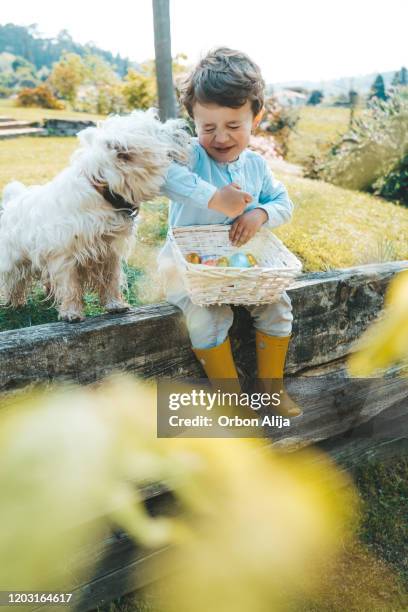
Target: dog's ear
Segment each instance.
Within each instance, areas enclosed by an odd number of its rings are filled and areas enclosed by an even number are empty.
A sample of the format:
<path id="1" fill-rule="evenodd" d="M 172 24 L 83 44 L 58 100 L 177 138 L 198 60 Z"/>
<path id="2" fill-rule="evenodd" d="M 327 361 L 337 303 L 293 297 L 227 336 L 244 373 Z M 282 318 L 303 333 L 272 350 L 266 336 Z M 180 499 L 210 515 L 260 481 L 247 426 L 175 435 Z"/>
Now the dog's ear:
<path id="1" fill-rule="evenodd" d="M 97 128 L 93 127 L 88 127 L 78 133 L 78 137 L 81 143 L 81 144 L 92 145 L 96 134 Z"/>
<path id="2" fill-rule="evenodd" d="M 116 143 L 108 142 L 107 145 L 108 149 L 115 151 L 116 155 L 116 157 L 120 160 L 124 162 L 129 162 L 134 161 L 135 156 L 134 152 L 130 152 L 127 148 L 122 147 L 119 143 L 115 142 Z"/>

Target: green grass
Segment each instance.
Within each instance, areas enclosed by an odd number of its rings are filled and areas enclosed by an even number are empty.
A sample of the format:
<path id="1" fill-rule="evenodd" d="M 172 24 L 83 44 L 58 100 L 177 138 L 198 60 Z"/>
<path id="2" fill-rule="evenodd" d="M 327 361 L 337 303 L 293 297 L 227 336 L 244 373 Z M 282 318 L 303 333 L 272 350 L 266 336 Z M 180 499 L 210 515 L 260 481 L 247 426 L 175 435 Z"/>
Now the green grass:
<path id="1" fill-rule="evenodd" d="M 24 306 L 17 308 L 0 308 L 0 332 L 9 330 L 16 329 L 58 321 L 58 314 L 56 309 L 50 300 L 47 300 L 44 292 L 41 287 L 37 285 L 33 290 Z M 124 292 L 124 296 L 127 302 L 133 307 L 140 306 L 143 301 L 140 295 L 140 290 L 143 285 L 140 280 L 143 276 L 143 271 L 132 265 L 126 265 L 124 270 L 126 275 L 127 287 Z M 105 312 L 101 306 L 97 295 L 92 293 L 87 293 L 84 299 L 84 311 L 86 316 L 94 316 Z"/>
<path id="2" fill-rule="evenodd" d="M 317 155 L 322 151 L 326 149 L 343 134 L 347 131 L 349 123 L 350 109 L 338 107 L 305 106 L 300 109 L 300 119 L 296 127 L 295 131 L 291 133 L 289 143 L 288 161 L 302 165 L 310 155 Z"/>
<path id="3" fill-rule="evenodd" d="M 10 180 L 19 180 L 28 185 L 45 183 L 53 177 L 66 166 L 72 153 L 77 146 L 76 137 L 21 137 L 16 139 L 0 140 L 0 191 Z"/>
<path id="4" fill-rule="evenodd" d="M 408 209 L 367 194 L 344 189 L 323 182 L 282 174 L 281 179 L 286 185 L 295 206 L 295 210 L 292 222 L 277 229 L 276 233 L 292 251 L 296 253 L 303 262 L 305 271 L 319 271 L 385 261 L 408 259 Z"/>
<path id="5" fill-rule="evenodd" d="M 362 521 L 360 529 L 360 538 L 369 548 L 375 554 L 379 556 L 391 567 L 396 571 L 408 587 L 408 559 L 407 555 L 408 545 L 407 519 L 408 513 L 408 456 L 377 459 L 373 458 L 358 466 L 353 473 L 363 504 Z"/>
<path id="6" fill-rule="evenodd" d="M 51 118 L 85 120 L 97 120 L 104 117 L 101 115 L 89 113 L 81 113 L 67 109 L 61 110 L 56 110 L 31 107 L 16 107 L 14 100 L 8 99 L 0 99 L 0 116 L 5 116 L 21 120 L 33 122 L 39 122 L 46 118 Z"/>

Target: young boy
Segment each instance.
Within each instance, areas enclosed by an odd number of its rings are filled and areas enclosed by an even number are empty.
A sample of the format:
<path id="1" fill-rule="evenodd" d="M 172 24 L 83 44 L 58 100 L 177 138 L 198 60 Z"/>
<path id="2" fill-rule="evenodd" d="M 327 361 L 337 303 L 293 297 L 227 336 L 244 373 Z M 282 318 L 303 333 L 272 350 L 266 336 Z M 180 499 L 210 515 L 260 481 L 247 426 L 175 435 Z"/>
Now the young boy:
<path id="1" fill-rule="evenodd" d="M 173 163 L 170 168 L 162 191 L 170 198 L 169 226 L 178 226 L 217 224 L 231 224 L 230 239 L 233 245 L 241 246 L 250 240 L 263 225 L 274 228 L 290 220 L 293 207 L 284 186 L 274 178 L 267 164 L 261 156 L 247 149 L 251 133 L 261 121 L 264 99 L 264 83 L 258 66 L 244 53 L 226 48 L 217 48 L 202 59 L 186 80 L 182 92 L 182 101 L 195 123 L 198 138 L 193 139 L 193 150 L 190 168 Z M 233 313 L 229 305 L 199 306 L 193 304 L 185 290 L 179 273 L 174 263 L 170 246 L 167 242 L 158 256 L 159 269 L 164 282 L 167 300 L 183 311 L 195 355 L 202 364 L 209 379 L 239 379 L 232 356 L 228 333 L 233 321 Z M 257 375 L 261 381 L 269 381 L 268 391 L 273 392 L 283 390 L 283 372 L 293 319 L 290 299 L 284 292 L 276 303 L 268 305 L 247 306 L 253 318 L 256 331 Z M 296 417 L 301 411 L 285 391 L 281 396 L 281 413 Z"/>

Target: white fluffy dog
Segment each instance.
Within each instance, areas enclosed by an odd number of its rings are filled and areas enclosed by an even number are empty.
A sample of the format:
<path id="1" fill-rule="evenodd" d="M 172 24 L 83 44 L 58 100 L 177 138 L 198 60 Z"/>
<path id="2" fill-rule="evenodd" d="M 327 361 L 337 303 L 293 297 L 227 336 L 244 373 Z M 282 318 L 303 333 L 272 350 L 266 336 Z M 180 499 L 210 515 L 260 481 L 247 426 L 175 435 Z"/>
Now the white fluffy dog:
<path id="1" fill-rule="evenodd" d="M 135 111 L 129 116 L 109 118 L 95 127 L 87 128 L 78 134 L 81 146 L 74 154 L 68 167 L 46 185 L 27 187 L 18 182 L 8 183 L 3 192 L 3 208 L 0 212 L 0 288 L 10 306 L 18 306 L 24 304 L 33 279 L 37 278 L 42 281 L 58 305 L 60 318 L 67 321 L 83 320 L 83 294 L 85 289 L 96 290 L 107 312 L 120 312 L 128 308 L 121 295 L 122 272 L 121 261 L 128 253 L 134 233 L 135 219 L 140 203 L 157 195 L 172 160 L 187 164 L 189 149 L 189 137 L 181 120 L 171 120 L 164 124 L 159 121 L 155 110 Z"/>

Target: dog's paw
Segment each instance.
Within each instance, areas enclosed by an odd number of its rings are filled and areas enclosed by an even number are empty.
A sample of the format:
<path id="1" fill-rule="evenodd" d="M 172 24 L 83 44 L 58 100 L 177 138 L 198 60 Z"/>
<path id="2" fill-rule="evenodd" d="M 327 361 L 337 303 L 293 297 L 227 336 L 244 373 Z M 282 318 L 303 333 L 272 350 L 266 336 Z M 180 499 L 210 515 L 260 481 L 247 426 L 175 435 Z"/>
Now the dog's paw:
<path id="1" fill-rule="evenodd" d="M 131 307 L 130 306 L 129 304 L 120 300 L 112 300 L 105 304 L 105 308 L 107 312 L 112 313 L 123 313 L 129 311 Z"/>
<path id="2" fill-rule="evenodd" d="M 81 312 L 75 311 L 61 311 L 58 316 L 59 320 L 71 323 L 77 323 L 85 320 L 85 316 Z"/>

